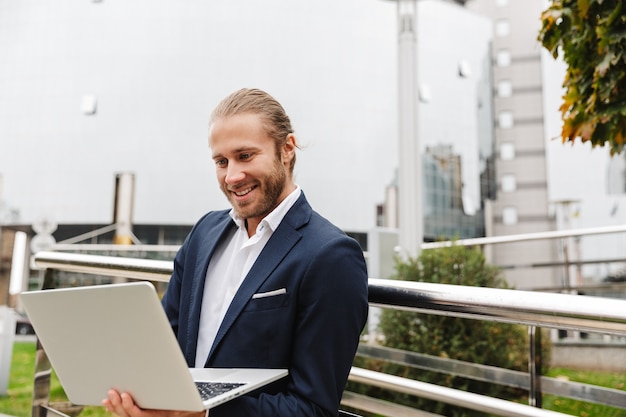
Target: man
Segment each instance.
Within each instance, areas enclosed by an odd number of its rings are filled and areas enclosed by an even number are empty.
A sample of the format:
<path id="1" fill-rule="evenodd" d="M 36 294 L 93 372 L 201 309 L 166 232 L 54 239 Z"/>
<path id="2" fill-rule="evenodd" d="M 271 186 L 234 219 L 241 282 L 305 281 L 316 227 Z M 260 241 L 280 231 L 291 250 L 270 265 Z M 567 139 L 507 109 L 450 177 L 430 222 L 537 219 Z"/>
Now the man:
<path id="1" fill-rule="evenodd" d="M 225 98 L 211 114 L 209 140 L 219 185 L 231 204 L 232 210 L 210 212 L 198 221 L 176 255 L 173 274 L 163 300 L 163 305 L 190 367 L 232 367 L 287 368 L 290 373 L 287 377 L 250 395 L 244 396 L 210 410 L 210 417 L 277 416 L 289 417 L 336 416 L 341 397 L 367 316 L 367 275 L 362 250 L 356 242 L 314 211 L 293 179 L 297 143 L 289 119 L 281 105 L 267 93 L 254 89 L 242 89 Z M 102 405 L 122 417 L 175 416 L 199 416 L 203 414 L 139 409 L 128 394 L 111 391 Z"/>

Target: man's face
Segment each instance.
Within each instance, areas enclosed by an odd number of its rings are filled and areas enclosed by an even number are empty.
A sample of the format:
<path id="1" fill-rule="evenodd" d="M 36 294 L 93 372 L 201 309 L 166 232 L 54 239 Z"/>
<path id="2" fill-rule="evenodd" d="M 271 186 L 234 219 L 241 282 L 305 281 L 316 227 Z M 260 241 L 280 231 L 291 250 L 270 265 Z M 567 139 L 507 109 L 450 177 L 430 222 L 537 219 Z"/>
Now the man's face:
<path id="1" fill-rule="evenodd" d="M 275 141 L 265 132 L 260 115 L 248 113 L 224 117 L 213 122 L 209 134 L 209 144 L 215 164 L 218 183 L 236 212 L 242 218 L 248 220 L 249 231 L 254 227 L 286 197 L 293 189 L 288 167 L 289 162 L 293 156 L 295 145 L 292 138 L 288 138 L 287 143 L 277 150 Z"/>

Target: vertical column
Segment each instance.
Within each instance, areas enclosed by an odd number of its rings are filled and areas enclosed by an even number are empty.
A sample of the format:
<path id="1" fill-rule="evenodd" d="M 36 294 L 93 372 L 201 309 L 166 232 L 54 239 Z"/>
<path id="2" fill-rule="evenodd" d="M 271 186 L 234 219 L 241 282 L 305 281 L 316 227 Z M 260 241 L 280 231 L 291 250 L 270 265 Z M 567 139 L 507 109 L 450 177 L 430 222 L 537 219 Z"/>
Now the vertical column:
<path id="1" fill-rule="evenodd" d="M 115 201 L 114 216 L 113 221 L 116 226 L 116 230 L 113 242 L 115 244 L 133 244 L 132 222 L 134 191 L 134 174 L 130 173 L 121 173 L 116 175 Z"/>
<path id="2" fill-rule="evenodd" d="M 0 305 L 0 396 L 7 396 L 14 340 L 15 336 L 16 318 L 13 310 L 6 305 Z"/>
<path id="3" fill-rule="evenodd" d="M 417 0 L 398 0 L 399 52 L 398 94 L 399 132 L 398 208 L 399 244 L 402 257 L 418 257 L 423 239 L 422 182 L 422 174 L 421 153 L 418 140 L 417 123 L 417 36 L 416 32 L 417 18 Z"/>
<path id="4" fill-rule="evenodd" d="M 529 379 L 530 383 L 529 388 L 529 405 L 538 408 L 542 408 L 542 394 L 541 387 L 542 365 L 543 357 L 541 328 L 534 326 L 529 326 L 528 330 L 529 338 L 529 359 L 528 363 L 529 371 Z"/>
<path id="5" fill-rule="evenodd" d="M 0 232 L 0 305 L 7 305 L 9 301 L 9 292 L 11 272 L 12 259 L 14 247 L 14 243 L 16 231 L 5 227 Z"/>

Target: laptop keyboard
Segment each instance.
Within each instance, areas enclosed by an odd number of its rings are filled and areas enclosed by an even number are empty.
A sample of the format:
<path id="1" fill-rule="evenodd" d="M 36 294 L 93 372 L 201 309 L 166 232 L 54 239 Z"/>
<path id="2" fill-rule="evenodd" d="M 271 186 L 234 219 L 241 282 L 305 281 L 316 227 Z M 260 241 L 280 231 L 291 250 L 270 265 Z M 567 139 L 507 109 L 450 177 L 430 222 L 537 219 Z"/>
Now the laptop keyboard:
<path id="1" fill-rule="evenodd" d="M 196 382 L 196 385 L 201 396 L 202 400 L 207 400 L 223 393 L 224 393 L 245 384 L 241 383 L 213 382 Z"/>

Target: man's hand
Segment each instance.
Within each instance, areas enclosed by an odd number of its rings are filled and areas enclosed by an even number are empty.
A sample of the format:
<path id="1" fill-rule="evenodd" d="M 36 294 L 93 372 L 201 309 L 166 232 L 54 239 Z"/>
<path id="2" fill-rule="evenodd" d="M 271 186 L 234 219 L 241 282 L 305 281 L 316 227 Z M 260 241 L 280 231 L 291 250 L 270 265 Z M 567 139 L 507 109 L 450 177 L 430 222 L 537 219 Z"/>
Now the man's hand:
<path id="1" fill-rule="evenodd" d="M 108 412 L 114 413 L 120 417 L 205 417 L 205 411 L 197 412 L 182 411 L 162 410 L 148 410 L 138 407 L 135 403 L 131 395 L 125 392 L 120 394 L 117 390 L 111 390 L 107 392 L 108 397 L 102 401 L 102 404 Z"/>

